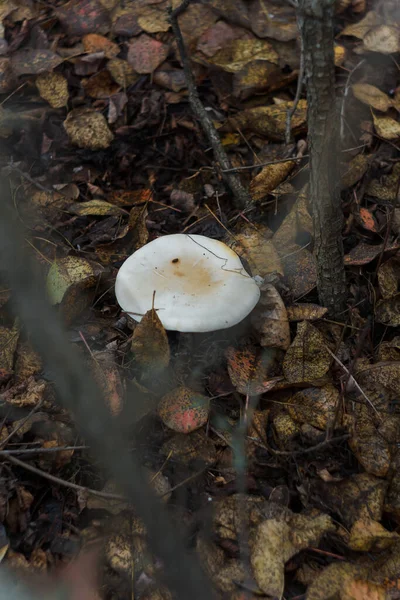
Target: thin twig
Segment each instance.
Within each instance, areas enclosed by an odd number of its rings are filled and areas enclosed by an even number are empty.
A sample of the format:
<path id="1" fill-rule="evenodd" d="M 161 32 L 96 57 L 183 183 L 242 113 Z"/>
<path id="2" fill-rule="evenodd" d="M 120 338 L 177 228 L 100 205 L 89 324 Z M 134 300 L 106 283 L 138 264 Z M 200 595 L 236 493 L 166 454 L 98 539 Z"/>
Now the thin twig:
<path id="1" fill-rule="evenodd" d="M 335 355 L 329 348 L 329 347 L 325 345 L 326 350 L 327 350 L 332 357 L 342 368 L 346 373 L 348 376 L 348 381 L 353 384 L 365 399 L 377 415 L 379 415 L 378 411 L 377 410 L 372 402 L 367 396 L 353 376 L 341 361 Z"/>
<path id="2" fill-rule="evenodd" d="M 194 113 L 199 120 L 203 130 L 208 139 L 220 168 L 222 177 L 225 183 L 231 191 L 236 205 L 241 210 L 251 203 L 251 197 L 242 184 L 238 176 L 232 172 L 229 172 L 232 166 L 220 139 L 219 135 L 215 128 L 211 118 L 205 109 L 200 99 L 188 57 L 180 27 L 178 21 L 178 16 L 185 10 L 189 3 L 189 0 L 184 0 L 180 6 L 174 10 L 170 10 L 170 20 L 172 28 L 177 44 L 183 68 L 188 91 L 189 102 Z"/>
<path id="3" fill-rule="evenodd" d="M 0 449 L 4 448 L 7 444 L 7 443 L 25 424 L 32 416 L 35 413 L 40 409 L 44 402 L 45 401 L 42 397 L 39 401 L 32 409 L 23 419 L 18 422 L 18 424 L 5 439 L 2 440 L 0 444 Z"/>
<path id="4" fill-rule="evenodd" d="M 254 438 L 249 438 L 253 442 L 268 451 L 275 455 L 288 456 L 297 456 L 310 453 L 321 450 L 330 445 L 334 443 L 338 443 L 347 440 L 350 436 L 350 434 L 345 434 L 336 438 L 326 439 L 319 443 L 311 447 L 303 449 L 290 451 L 284 451 L 276 450 Z"/>
<path id="5" fill-rule="evenodd" d="M 304 53 L 302 37 L 300 34 L 300 62 L 298 75 L 297 86 L 295 97 L 292 105 L 290 109 L 288 110 L 286 120 L 286 131 L 285 136 L 286 140 L 286 144 L 290 144 L 291 124 L 291 120 L 297 108 L 300 98 L 303 87 L 304 81 Z"/>
<path id="6" fill-rule="evenodd" d="M 44 448 L 40 447 L 36 448 L 29 448 L 9 450 L 0 450 L 0 456 L 18 455 L 22 455 L 29 454 L 27 455 L 44 454 L 48 454 L 61 452 L 66 451 L 79 451 L 89 449 L 89 446 L 81 445 L 83 446 L 78 446 L 52 447 Z"/>
<path id="7" fill-rule="evenodd" d="M 5 455 L 0 451 L 0 456 L 4 456 L 5 460 L 6 460 L 17 466 L 25 469 L 56 484 L 72 489 L 79 492 L 83 492 L 87 494 L 108 499 L 127 501 L 126 497 L 121 495 L 104 492 L 85 487 L 62 479 L 29 464 L 9 454 Z"/>

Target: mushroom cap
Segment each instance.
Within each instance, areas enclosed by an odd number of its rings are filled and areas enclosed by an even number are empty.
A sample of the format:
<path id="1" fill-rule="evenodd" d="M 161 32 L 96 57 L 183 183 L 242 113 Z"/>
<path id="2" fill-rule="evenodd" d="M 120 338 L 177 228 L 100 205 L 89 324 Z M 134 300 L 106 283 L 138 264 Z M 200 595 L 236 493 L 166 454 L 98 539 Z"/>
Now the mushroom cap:
<path id="1" fill-rule="evenodd" d="M 260 295 L 258 286 L 245 270 L 237 254 L 222 242 L 200 235 L 172 234 L 158 238 L 140 248 L 123 263 L 116 278 L 115 291 L 118 302 L 122 309 L 134 319 L 139 322 L 146 312 L 152 308 L 154 291 L 154 307 L 165 329 L 183 332 L 205 332 L 228 328 L 240 322 L 248 315 L 258 302 Z"/>

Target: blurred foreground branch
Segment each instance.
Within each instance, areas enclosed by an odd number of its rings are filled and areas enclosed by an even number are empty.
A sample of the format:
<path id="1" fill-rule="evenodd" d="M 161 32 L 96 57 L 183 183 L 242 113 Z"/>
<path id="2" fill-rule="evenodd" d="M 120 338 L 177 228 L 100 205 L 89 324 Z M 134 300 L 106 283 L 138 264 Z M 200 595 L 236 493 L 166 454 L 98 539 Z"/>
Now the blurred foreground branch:
<path id="1" fill-rule="evenodd" d="M 16 223 L 16 217 L 10 206 L 8 185 L 2 181 L 0 209 L 0 276 L 7 281 L 13 293 L 13 309 L 25 326 L 37 351 L 41 354 L 47 371 L 51 373 L 62 405 L 72 412 L 77 423 L 95 455 L 103 464 L 120 489 L 125 493 L 133 505 L 136 514 L 144 521 L 152 550 L 163 562 L 165 569 L 165 581 L 177 598 L 184 600 L 198 600 L 211 599 L 213 595 L 211 586 L 193 555 L 185 548 L 182 536 L 169 518 L 165 509 L 151 490 L 137 459 L 129 453 L 128 446 L 114 420 L 110 418 L 110 414 L 102 395 L 68 341 L 55 310 L 51 307 L 45 296 L 43 282 L 38 270 L 38 266 L 25 251 L 23 236 Z"/>

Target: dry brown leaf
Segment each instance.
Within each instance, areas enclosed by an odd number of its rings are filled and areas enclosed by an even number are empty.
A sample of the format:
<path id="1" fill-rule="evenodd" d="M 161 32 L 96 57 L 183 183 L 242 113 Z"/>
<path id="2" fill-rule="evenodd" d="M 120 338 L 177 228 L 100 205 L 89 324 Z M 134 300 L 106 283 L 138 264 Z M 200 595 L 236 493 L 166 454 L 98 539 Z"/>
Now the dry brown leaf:
<path id="1" fill-rule="evenodd" d="M 383 92 L 376 87 L 370 84 L 366 83 L 357 83 L 352 85 L 352 90 L 355 97 L 362 102 L 367 105 L 373 108 L 382 112 L 386 112 L 392 105 L 392 99 Z"/>
<path id="2" fill-rule="evenodd" d="M 107 62 L 106 68 L 111 75 L 114 80 L 124 89 L 138 80 L 139 76 L 127 61 L 119 58 L 113 58 Z"/>
<path id="3" fill-rule="evenodd" d="M 343 188 L 351 187 L 359 181 L 363 176 L 366 172 L 368 168 L 371 161 L 371 155 L 365 154 L 358 154 L 347 164 L 343 166 L 342 175 L 342 184 Z"/>
<path id="4" fill-rule="evenodd" d="M 274 39 L 282 42 L 286 42 L 296 39 L 298 32 L 294 7 L 287 3 L 282 3 L 279 1 L 269 1 L 267 8 L 262 0 L 255 0 L 249 4 L 249 14 L 252 30 L 258 37 L 265 38 L 263 37 Z"/>
<path id="5" fill-rule="evenodd" d="M 389 175 L 384 175 L 376 179 L 372 179 L 369 185 L 367 186 L 366 193 L 372 196 L 374 196 L 382 200 L 386 200 L 390 201 L 395 199 L 397 191 L 398 180 L 400 176 L 400 163 L 396 163 L 393 167 L 392 173 Z"/>
<path id="6" fill-rule="evenodd" d="M 148 377 L 158 374 L 169 365 L 170 357 L 170 348 L 167 334 L 155 309 L 151 308 L 143 317 L 134 330 L 132 341 L 132 349 L 136 362 Z"/>
<path id="7" fill-rule="evenodd" d="M 50 72 L 39 76 L 36 80 L 36 85 L 39 91 L 40 96 L 50 104 L 54 108 L 61 108 L 66 106 L 69 98 L 68 85 L 67 81 L 62 74 L 55 72 Z"/>
<path id="8" fill-rule="evenodd" d="M 11 57 L 11 62 L 12 70 L 15 76 L 28 75 L 38 75 L 52 70 L 62 63 L 62 58 L 58 55 L 50 50 L 40 49 L 34 49 L 26 48 L 13 53 Z"/>
<path id="9" fill-rule="evenodd" d="M 356 577 L 352 580 L 348 580 L 343 583 L 341 594 L 341 600 L 387 600 L 387 595 L 386 590 L 384 585 L 380 585 L 368 580 L 364 580 Z"/>
<path id="10" fill-rule="evenodd" d="M 287 350 L 290 344 L 290 331 L 288 319 L 285 306 L 281 297 L 275 287 L 271 284 L 263 284 L 261 288 L 261 294 L 259 302 L 251 317 L 252 324 L 260 335 L 260 343 L 262 347 L 266 347 L 279 348 L 283 350 Z"/>
<path id="11" fill-rule="evenodd" d="M 307 600 L 335 600 L 339 598 L 342 600 L 341 592 L 348 583 L 352 583 L 355 579 L 365 573 L 366 575 L 366 570 L 363 571 L 361 567 L 347 562 L 333 563 L 326 567 L 311 583 L 307 591 Z M 378 598 L 375 600 L 382 600 Z"/>
<path id="12" fill-rule="evenodd" d="M 263 522 L 258 526 L 251 552 L 251 563 L 256 581 L 263 592 L 269 596 L 281 598 L 284 587 L 284 575 L 285 563 L 293 556 L 310 545 L 317 546 L 322 535 L 335 529 L 329 516 L 320 514 L 313 517 L 300 514 L 283 515 L 280 519 L 269 519 Z"/>
<path id="13" fill-rule="evenodd" d="M 249 346 L 239 350 L 232 347 L 228 348 L 227 352 L 228 370 L 231 381 L 239 393 L 254 395 L 261 394 L 266 392 L 274 387 L 276 380 L 273 376 L 276 371 L 279 355 L 279 350 L 272 348 L 264 348 L 261 352 L 257 352 L 255 348 Z"/>
<path id="14" fill-rule="evenodd" d="M 99 99 L 108 99 L 119 92 L 120 86 L 115 81 L 108 70 L 103 70 L 97 73 L 96 73 L 82 83 L 85 92 L 89 97 Z"/>
<path id="15" fill-rule="evenodd" d="M 316 260 L 313 254 L 306 248 L 292 244 L 288 253 L 280 257 L 284 267 L 285 277 L 290 288 L 294 299 L 302 297 L 313 289 L 317 283 L 317 271 Z"/>
<path id="16" fill-rule="evenodd" d="M 390 547 L 394 544 L 399 542 L 400 538 L 399 534 L 393 531 L 391 532 L 384 528 L 380 523 L 369 518 L 365 518 L 356 521 L 353 525 L 350 531 L 350 537 L 348 543 L 348 545 L 352 550 L 366 552 L 383 550 Z"/>
<path id="17" fill-rule="evenodd" d="M 212 11 L 210 6 L 202 4 L 196 4 L 190 3 L 186 10 L 178 17 L 178 22 L 185 42 L 190 50 L 196 43 L 197 41 L 203 34 L 207 30 L 218 20 L 218 16 Z"/>
<path id="18" fill-rule="evenodd" d="M 158 414 L 166 426 L 179 433 L 183 433 L 187 434 L 203 426 L 207 422 L 209 414 L 209 398 L 187 387 L 181 386 L 166 394 L 161 400 L 158 407 Z"/>
<path id="19" fill-rule="evenodd" d="M 166 456 L 170 456 L 173 461 L 177 461 L 185 465 L 189 465 L 193 460 L 202 461 L 208 466 L 214 465 L 217 460 L 217 454 L 214 442 L 201 431 L 195 431 L 188 434 L 183 434 L 179 433 L 168 439 L 163 445 L 160 450 L 160 454 Z"/>
<path id="20" fill-rule="evenodd" d="M 333 482 L 327 483 L 321 481 L 318 485 L 318 493 L 323 495 L 327 508 L 330 512 L 334 512 L 338 514 L 346 527 L 349 529 L 356 520 L 364 518 L 370 518 L 376 521 L 381 521 L 386 491 L 389 482 L 367 473 L 360 473 L 349 477 L 337 483 Z"/>
<path id="21" fill-rule="evenodd" d="M 269 228 L 263 225 L 245 225 L 235 237 L 230 245 L 241 257 L 247 261 L 253 276 L 258 275 L 264 278 L 267 274 L 275 272 L 283 276 L 283 268 L 277 251 L 274 245 L 270 239 L 272 233 Z"/>
<path id="22" fill-rule="evenodd" d="M 166 59 L 169 53 L 169 47 L 161 42 L 145 34 L 143 34 L 135 38 L 132 39 L 129 45 L 127 61 L 132 67 L 136 73 L 143 74 L 150 74 Z"/>
<path id="23" fill-rule="evenodd" d="M 117 216 L 127 214 L 127 211 L 106 201 L 97 199 L 72 204 L 68 208 L 68 212 L 81 216 L 111 216 L 115 215 Z"/>
<path id="24" fill-rule="evenodd" d="M 0 325 L 0 384 L 6 381 L 13 375 L 14 357 L 16 351 L 20 333 L 20 330 L 17 322 L 16 321 L 11 329 Z"/>
<path id="25" fill-rule="evenodd" d="M 119 54 L 120 50 L 119 46 L 104 36 L 99 34 L 93 33 L 86 34 L 82 38 L 82 42 L 85 52 L 90 53 L 88 54 L 102 52 L 106 58 L 110 59 L 114 58 Z"/>
<path id="26" fill-rule="evenodd" d="M 54 261 L 48 273 L 46 282 L 48 295 L 52 304 L 58 306 L 60 311 L 67 323 L 71 323 L 89 304 L 93 297 L 93 288 L 101 271 L 100 267 L 80 257 L 68 256 L 68 257 Z"/>
<path id="27" fill-rule="evenodd" d="M 367 264 L 373 260 L 383 252 L 381 251 L 388 251 L 395 250 L 399 248 L 399 243 L 394 240 L 393 244 L 386 244 L 373 245 L 361 242 L 346 255 L 344 256 L 344 260 L 345 264 L 351 265 L 360 266 Z"/>
<path id="28" fill-rule="evenodd" d="M 68 113 L 66 120 L 64 122 L 64 127 L 72 143 L 79 147 L 94 150 L 98 150 L 106 148 L 110 145 L 114 137 L 107 124 L 105 117 L 100 113 L 90 108 L 74 109 Z"/>
<path id="29" fill-rule="evenodd" d="M 375 319 L 380 323 L 382 323 L 388 326 L 395 327 L 400 326 L 400 293 L 393 296 L 382 300 L 377 303 L 375 309 Z"/>
<path id="30" fill-rule="evenodd" d="M 400 278 L 400 256 L 397 255 L 382 263 L 377 273 L 379 286 L 383 298 L 389 298 L 394 296 L 399 292 Z"/>
<path id="31" fill-rule="evenodd" d="M 380 18 L 377 12 L 373 11 L 369 11 L 362 20 L 356 23 L 348 25 L 343 29 L 340 35 L 351 36 L 363 39 L 370 29 L 380 23 Z"/>
<path id="32" fill-rule="evenodd" d="M 215 66 L 219 67 L 225 71 L 232 73 L 240 71 L 249 63 L 256 60 L 261 61 L 266 61 L 277 64 L 278 62 L 278 55 L 269 42 L 256 38 L 251 39 L 234 39 L 228 43 L 220 50 L 215 53 L 208 61 Z"/>
<path id="33" fill-rule="evenodd" d="M 328 309 L 312 303 L 299 303 L 286 307 L 287 315 L 289 321 L 311 321 L 318 320 L 324 317 L 328 311 Z"/>
<path id="34" fill-rule="evenodd" d="M 253 201 L 257 202 L 261 201 L 280 184 L 283 182 L 293 169 L 296 164 L 295 160 L 286 162 L 278 163 L 265 166 L 260 173 L 253 178 L 250 184 L 250 191 Z"/>
<path id="35" fill-rule="evenodd" d="M 326 347 L 326 343 L 323 336 L 316 327 L 307 322 L 300 322 L 297 327 L 297 333 L 293 342 L 286 353 L 283 363 L 283 370 L 286 380 L 292 383 L 305 382 L 309 382 L 319 378 L 326 374 L 330 368 L 331 356 Z"/>
<path id="36" fill-rule="evenodd" d="M 388 25 L 379 25 L 369 30 L 363 38 L 364 48 L 370 51 L 378 52 L 382 54 L 390 54 L 398 52 L 400 49 L 400 44 L 399 31 L 397 27 Z"/>
<path id="37" fill-rule="evenodd" d="M 292 102 L 283 101 L 281 104 L 264 107 L 258 107 L 245 110 L 230 118 L 228 124 L 232 131 L 243 130 L 248 130 L 258 135 L 265 136 L 270 139 L 280 141 L 285 139 L 287 111 L 292 107 Z M 296 110 L 291 120 L 291 131 L 295 136 L 305 130 L 306 120 L 307 104 L 305 100 L 300 100 Z"/>
<path id="38" fill-rule="evenodd" d="M 96 381 L 103 393 L 105 401 L 113 416 L 120 414 L 123 408 L 124 386 L 119 369 L 116 363 L 115 358 L 112 353 L 106 351 L 102 352 L 97 352 L 93 354 L 92 368 L 94 377 Z"/>
<path id="39" fill-rule="evenodd" d="M 280 412 L 274 416 L 272 421 L 273 427 L 274 439 L 278 447 L 282 450 L 287 451 L 291 449 L 291 443 L 296 436 L 300 433 L 300 427 L 292 418 L 288 413 Z"/>
<path id="40" fill-rule="evenodd" d="M 216 535 L 220 538 L 237 541 L 238 531 L 241 525 L 251 529 L 259 525 L 265 518 L 264 514 L 269 514 L 272 510 L 272 516 L 282 511 L 281 507 L 271 506 L 263 497 L 254 495 L 244 495 L 235 494 L 215 500 L 214 507 L 213 522 Z"/>
<path id="41" fill-rule="evenodd" d="M 287 216 L 284 219 L 277 231 L 274 233 L 273 240 L 275 247 L 279 249 L 280 253 L 287 254 L 292 251 L 299 248 L 297 241 L 299 234 L 304 232 L 311 236 L 313 235 L 313 227 L 312 218 L 308 210 L 307 201 L 307 188 L 303 188 L 297 200 Z"/>
<path id="42" fill-rule="evenodd" d="M 375 422 L 367 407 L 363 405 L 359 405 L 353 418 L 348 420 L 350 425 L 350 429 L 351 435 L 348 442 L 350 447 L 357 459 L 367 472 L 380 477 L 385 477 L 388 472 L 390 466 L 391 456 L 390 448 L 391 444 L 391 440 L 387 440 L 380 428 Z"/>
<path id="43" fill-rule="evenodd" d="M 382 387 L 386 389 L 390 392 L 396 395 L 400 395 L 400 363 L 396 362 L 380 362 L 361 368 L 363 369 L 357 371 L 355 375 L 357 381 L 363 388 L 367 387 L 380 393 L 382 391 Z"/>
<path id="44" fill-rule="evenodd" d="M 80 37 L 89 33 L 107 33 L 110 28 L 110 20 L 108 11 L 104 8 L 99 0 L 71 0 L 56 9 L 56 15 L 67 32 L 72 37 L 76 36 Z"/>
<path id="45" fill-rule="evenodd" d="M 17 356 L 15 364 L 15 384 L 21 383 L 30 377 L 39 373 L 43 367 L 40 355 L 34 350 L 29 342 L 25 340 L 24 342 L 19 341 L 17 349 Z"/>
<path id="46" fill-rule="evenodd" d="M 400 137 L 400 123 L 394 119 L 390 117 L 378 117 L 373 114 L 373 120 L 376 133 L 381 137 L 386 140 L 394 140 Z"/>
<path id="47" fill-rule="evenodd" d="M 336 388 L 330 383 L 320 388 L 307 388 L 296 393 L 291 399 L 288 409 L 290 414 L 294 421 L 301 423 L 306 423 L 321 430 L 325 430 L 334 423 L 336 414 L 340 400 L 340 395 Z M 340 423 L 340 417 L 337 422 Z"/>
<path id="48" fill-rule="evenodd" d="M 129 217 L 129 226 L 133 232 L 133 245 L 135 250 L 139 249 L 147 243 L 149 238 L 149 233 L 147 228 L 146 221 L 148 214 L 147 204 L 144 207 L 140 206 L 135 206 L 131 209 Z"/>

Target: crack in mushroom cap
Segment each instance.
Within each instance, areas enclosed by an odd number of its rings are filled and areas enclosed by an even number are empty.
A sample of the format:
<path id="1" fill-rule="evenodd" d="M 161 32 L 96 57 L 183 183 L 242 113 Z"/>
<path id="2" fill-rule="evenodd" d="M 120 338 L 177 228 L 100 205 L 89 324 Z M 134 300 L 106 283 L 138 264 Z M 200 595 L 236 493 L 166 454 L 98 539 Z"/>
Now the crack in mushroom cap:
<path id="1" fill-rule="evenodd" d="M 260 295 L 259 287 L 245 270 L 238 255 L 224 243 L 201 235 L 173 234 L 160 237 L 140 248 L 125 261 L 118 272 L 115 287 L 117 300 L 122 309 L 138 322 L 152 307 L 153 295 L 155 291 L 154 307 L 165 329 L 183 332 L 205 332 L 228 328 L 240 322 L 248 315 L 258 302 Z"/>

